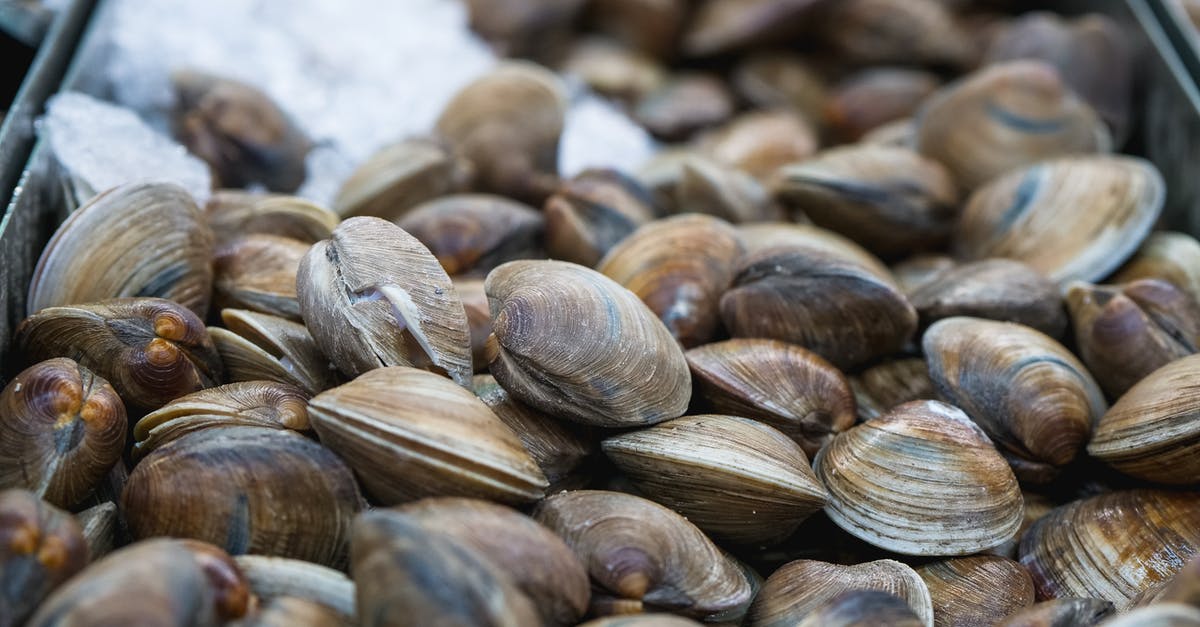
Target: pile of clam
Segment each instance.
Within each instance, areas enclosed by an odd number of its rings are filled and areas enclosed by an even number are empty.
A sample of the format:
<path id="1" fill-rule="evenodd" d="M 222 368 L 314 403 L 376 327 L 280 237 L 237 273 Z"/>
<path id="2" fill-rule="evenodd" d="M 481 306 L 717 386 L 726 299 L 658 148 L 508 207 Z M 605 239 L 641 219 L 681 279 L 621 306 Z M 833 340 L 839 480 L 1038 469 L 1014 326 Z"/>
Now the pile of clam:
<path id="1" fill-rule="evenodd" d="M 651 132 L 673 143 L 650 163 L 559 177 L 556 158 L 568 95 L 558 75 L 530 61 L 505 61 L 448 103 L 431 136 L 405 139 L 379 152 L 348 179 L 330 209 L 293 197 L 311 142 L 255 88 L 192 72 L 178 74 L 177 134 L 224 185 L 203 208 L 173 183 L 138 181 L 101 192 L 72 213 L 45 247 L 34 272 L 0 410 L 0 625 L 646 625 L 1200 625 L 1200 420 L 1200 243 L 1188 235 L 1155 230 L 1165 201 L 1164 180 L 1148 161 L 1114 154 L 1129 126 L 1130 49 L 1120 30 L 1104 18 L 982 14 L 961 2 L 891 0 L 473 2 L 472 24 L 504 51 L 561 67 L 622 101 Z M 764 52 L 761 44 L 799 38 L 814 35 L 812 52 Z"/>

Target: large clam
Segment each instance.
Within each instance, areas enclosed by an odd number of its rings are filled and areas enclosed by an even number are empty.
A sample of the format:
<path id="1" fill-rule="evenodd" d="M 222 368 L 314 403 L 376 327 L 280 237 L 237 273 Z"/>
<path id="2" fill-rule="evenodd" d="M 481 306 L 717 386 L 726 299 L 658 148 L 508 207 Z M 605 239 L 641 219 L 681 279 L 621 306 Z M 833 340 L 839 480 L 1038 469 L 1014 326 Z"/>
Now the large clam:
<path id="1" fill-rule="evenodd" d="M 797 560 L 784 565 L 768 578 L 752 606 L 748 623 L 754 627 L 780 627 L 797 624 L 825 603 L 848 591 L 867 590 L 886 592 L 900 597 L 919 618 L 921 623 L 929 627 L 933 625 L 934 611 L 929 590 L 924 582 L 911 567 L 893 560 L 879 560 L 851 566 L 846 566 L 811 560 Z"/>

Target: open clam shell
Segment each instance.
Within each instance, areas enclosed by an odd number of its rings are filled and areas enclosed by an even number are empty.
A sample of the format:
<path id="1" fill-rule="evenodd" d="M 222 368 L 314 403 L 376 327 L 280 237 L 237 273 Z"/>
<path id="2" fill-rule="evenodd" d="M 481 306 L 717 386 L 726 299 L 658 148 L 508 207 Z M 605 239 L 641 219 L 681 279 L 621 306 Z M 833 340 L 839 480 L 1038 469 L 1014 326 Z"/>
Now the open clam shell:
<path id="1" fill-rule="evenodd" d="M 304 325 L 275 316 L 237 309 L 226 309 L 221 312 L 223 322 L 229 329 L 209 328 L 209 334 L 226 368 L 227 379 L 232 382 L 266 380 L 295 385 L 314 395 L 337 384 L 337 372 L 318 347 Z"/>

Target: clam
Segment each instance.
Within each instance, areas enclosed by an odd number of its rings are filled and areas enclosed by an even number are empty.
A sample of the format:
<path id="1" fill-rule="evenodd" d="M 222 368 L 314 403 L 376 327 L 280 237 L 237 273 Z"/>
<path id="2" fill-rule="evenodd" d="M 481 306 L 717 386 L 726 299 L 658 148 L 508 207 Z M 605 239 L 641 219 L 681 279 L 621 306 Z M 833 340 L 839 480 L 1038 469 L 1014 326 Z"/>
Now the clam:
<path id="1" fill-rule="evenodd" d="M 1181 627 L 1195 627 L 1200 626 L 1200 608 L 1182 603 L 1160 603 L 1152 606 L 1137 608 L 1126 614 L 1108 620 L 1103 623 L 1106 627 L 1158 627 L 1162 626 Z"/>
<path id="2" fill-rule="evenodd" d="M 442 141 L 433 137 L 412 137 L 381 148 L 356 169 L 343 183 L 333 201 L 333 209 L 342 217 L 372 216 L 390 220 L 398 219 L 420 203 L 445 195 L 462 191 L 470 180 L 471 168 Z"/>
<path id="3" fill-rule="evenodd" d="M 709 216 L 685 214 L 652 222 L 641 227 L 610 250 L 597 267 L 599 271 L 633 292 L 660 318 L 674 337 L 686 348 L 702 344 L 711 339 L 720 324 L 718 304 L 721 296 L 732 281 L 734 265 L 743 252 L 738 234 L 727 222 Z"/>
<path id="4" fill-rule="evenodd" d="M 712 215 L 732 223 L 773 221 L 780 218 L 781 212 L 771 201 L 770 195 L 762 184 L 748 173 L 699 157 L 692 156 L 681 159 L 678 165 L 678 175 L 671 191 L 673 195 L 670 204 L 674 213 L 699 213 Z"/>
<path id="5" fill-rule="evenodd" d="M 448 274 L 457 275 L 468 273 L 484 275 L 496 266 L 510 260 L 540 256 L 543 219 L 538 211 L 526 205 L 497 196 L 478 194 L 444 196 L 421 204 L 411 209 L 395 223 L 428 247 Z"/>
<path id="6" fill-rule="evenodd" d="M 940 397 L 965 411 L 1010 458 L 1015 468 L 1029 479 L 1050 473 L 1074 460 L 1091 434 L 1093 424 L 1107 409 L 1103 393 L 1085 367 L 1064 347 L 1042 333 L 1022 325 L 964 317 L 952 317 L 936 322 L 923 336 L 923 345 L 931 378 Z"/>
<path id="7" fill-rule="evenodd" d="M 436 129 L 454 151 L 471 163 L 475 171 L 475 187 L 478 191 L 494 193 L 533 203 L 540 203 L 553 189 L 557 182 L 558 141 L 563 128 L 566 106 L 565 89 L 555 74 L 539 66 L 526 62 L 504 62 L 459 91 L 446 106 L 436 124 Z"/>
<path id="8" fill-rule="evenodd" d="M 329 210 L 299 197 L 270 194 L 256 194 L 239 190 L 216 190 L 205 208 L 205 217 L 213 231 L 219 246 L 231 240 L 250 234 L 266 234 L 289 238 L 310 244 L 328 238 L 339 221 L 338 216 Z"/>
<path id="9" fill-rule="evenodd" d="M 213 275 L 211 263 L 215 237 L 188 192 L 173 183 L 129 183 L 98 194 L 75 212 L 60 226 L 42 252 L 30 283 L 26 310 L 31 314 L 49 307 L 66 306 L 118 297 L 159 297 L 174 300 L 203 318 L 208 309 Z"/>
<path id="10" fill-rule="evenodd" d="M 583 0 L 562 0 L 549 2 L 541 0 L 467 0 L 466 5 L 469 10 L 469 24 L 472 30 L 488 42 L 495 53 L 501 56 L 543 59 L 552 58 L 565 42 L 570 40 L 572 26 L 587 3 Z"/>
<path id="11" fill-rule="evenodd" d="M 869 132 L 887 123 L 912 116 L 922 101 L 939 87 L 941 81 L 935 74 L 917 69 L 884 66 L 865 69 L 848 76 L 835 86 L 824 109 L 824 119 L 829 127 L 840 137 L 847 141 L 857 141 Z"/>
<path id="12" fill-rule="evenodd" d="M 700 140 L 700 149 L 718 163 L 741 170 L 762 181 L 767 179 L 782 165 L 807 159 L 816 152 L 818 145 L 816 131 L 799 113 L 786 109 L 759 111 L 742 114 Z"/>
<path id="13" fill-rule="evenodd" d="M 1085 627 L 1097 624 L 1115 611 L 1112 603 L 1101 599 L 1083 598 L 1061 598 L 1038 603 L 1014 613 L 995 623 L 996 627 Z"/>
<path id="14" fill-rule="evenodd" d="M 842 373 L 823 358 L 801 347 L 773 340 L 759 339 L 735 339 L 705 345 L 689 350 L 685 355 L 696 385 L 695 394 L 706 401 L 715 411 L 754 419 L 775 427 L 798 443 L 807 455 L 811 456 L 840 432 L 851 427 L 855 420 L 855 401 L 846 379 Z"/>
<path id="15" fill-rule="evenodd" d="M 970 65 L 973 60 L 973 42 L 948 9 L 936 0 L 844 0 L 827 6 L 821 32 L 829 45 L 842 61 L 854 64 L 885 64 L 894 63 L 939 65 L 960 68 Z"/>
<path id="16" fill-rule="evenodd" d="M 306 599 L 291 597 L 278 597 L 259 604 L 254 613 L 239 621 L 230 624 L 236 627 L 327 627 L 331 625 L 347 624 L 338 614 L 325 605 Z"/>
<path id="17" fill-rule="evenodd" d="M 891 274 L 887 267 L 876 257 L 848 238 L 833 231 L 812 225 L 780 222 L 765 222 L 761 223 L 739 225 L 737 228 L 748 253 L 754 254 L 773 248 L 812 248 L 851 260 L 883 278 L 890 278 Z"/>
<path id="18" fill-rule="evenodd" d="M 1032 575 L 1039 598 L 1085 597 L 1111 601 L 1119 611 L 1125 609 L 1136 595 L 1173 577 L 1198 550 L 1200 539 L 1200 495 L 1140 489 L 1104 493 L 1059 507 L 1033 524 L 1022 537 L 1019 549 L 1020 561 Z"/>
<path id="19" fill-rule="evenodd" d="M 1014 260 L 996 258 L 967 263 L 945 270 L 908 293 L 909 300 L 917 310 L 921 326 L 926 327 L 941 319 L 957 316 L 969 316 L 1018 323 L 1035 329 L 1053 337 L 1061 337 L 1066 329 L 1067 318 L 1057 286 L 1029 266 Z"/>
<path id="20" fill-rule="evenodd" d="M 541 618 L 541 625 L 575 625 L 587 610 L 590 593 L 588 575 L 572 550 L 556 535 L 530 518 L 512 509 L 484 501 L 459 498 L 431 498 L 410 503 L 398 509 L 430 531 L 447 535 L 463 547 L 491 562 L 501 571 L 508 574 L 513 582 L 534 604 Z"/>
<path id="21" fill-rule="evenodd" d="M 908 149 L 865 144 L 836 148 L 819 153 L 812 159 L 782 167 L 776 175 L 775 196 L 783 205 L 799 210 L 816 224 L 844 234 L 878 255 L 892 256 L 917 249 L 937 247 L 945 243 L 957 214 L 958 193 L 948 172 L 943 166 Z"/>
<path id="22" fill-rule="evenodd" d="M 918 128 L 916 121 L 913 117 L 905 117 L 881 125 L 864 134 L 858 142 L 867 144 L 916 149 Z"/>
<path id="23" fill-rule="evenodd" d="M 426 367 L 445 373 L 461 385 L 469 386 L 472 373 L 469 330 L 463 306 L 447 274 L 424 245 L 396 225 L 377 218 L 361 217 L 342 221 L 330 239 L 314 244 L 301 263 L 297 278 L 297 291 L 303 319 L 318 347 L 349 377 L 377 368 L 396 365 Z"/>
<path id="24" fill-rule="evenodd" d="M 89 561 L 95 561 L 111 552 L 117 540 L 116 536 L 118 524 L 118 509 L 115 503 L 111 501 L 105 501 L 76 514 L 76 519 L 82 529 L 88 548 Z"/>
<path id="25" fill-rule="evenodd" d="M 958 262 L 947 255 L 936 253 L 921 253 L 905 259 L 892 265 L 890 270 L 897 283 L 907 295 L 911 295 L 921 287 L 933 281 L 944 272 L 957 266 Z"/>
<path id="26" fill-rule="evenodd" d="M 70 514 L 41 501 L 34 493 L 16 489 L 0 491 L 0 571 L 4 576 L 4 584 L 0 589 L 0 624 L 6 627 L 21 625 L 48 594 L 84 568 L 88 562 L 88 548 L 80 526 Z"/>
<path id="27" fill-rule="evenodd" d="M 540 624 L 536 607 L 509 576 L 486 558 L 454 538 L 425 527 L 412 517 L 393 511 L 382 510 L 364 513 L 355 520 L 352 532 L 351 575 L 356 583 L 356 603 L 363 626 L 416 624 L 518 626 Z"/>
<path id="28" fill-rule="evenodd" d="M 1195 606 L 1200 599 L 1200 557 L 1193 557 L 1174 577 L 1160 585 L 1147 589 L 1134 598 L 1133 605 L 1137 607 L 1159 603 L 1184 603 Z"/>
<path id="29" fill-rule="evenodd" d="M 589 25 L 627 47 L 658 58 L 668 58 L 672 56 L 682 27 L 686 21 L 690 8 L 686 0 L 593 0 L 590 4 Z"/>
<path id="30" fill-rule="evenodd" d="M 1020 564 L 1007 558 L 992 556 L 973 556 L 935 562 L 915 569 L 929 589 L 934 611 L 934 624 L 940 626 L 992 626 L 998 617 L 1008 616 L 1034 603 L 1034 586 L 1029 574 Z"/>
<path id="31" fill-rule="evenodd" d="M 869 625 L 886 625 L 890 627 L 919 627 L 925 624 L 905 601 L 892 594 L 876 590 L 852 590 L 835 596 L 807 614 L 803 620 L 797 623 L 798 627 L 865 627 Z"/>
<path id="32" fill-rule="evenodd" d="M 119 460 L 123 451 L 126 432 L 126 410 L 121 400 L 107 381 L 70 359 L 56 358 L 39 363 L 18 374 L 0 393 L 0 487 L 28 489 L 47 501 L 61 507 L 73 507 L 81 502 Z"/>
<path id="33" fill-rule="evenodd" d="M 336 384 L 337 374 L 304 325 L 275 316 L 238 309 L 226 309 L 221 312 L 222 321 L 228 328 L 209 328 L 209 335 L 223 362 L 228 380 L 234 382 L 268 380 L 298 386 L 310 394 L 315 394 Z"/>
<path id="34" fill-rule="evenodd" d="M 463 279 L 454 281 L 456 291 L 462 301 L 469 325 L 471 340 L 472 363 L 474 372 L 487 372 L 486 342 L 492 331 L 492 323 L 491 316 L 483 280 L 477 279 Z"/>
<path id="35" fill-rule="evenodd" d="M 797 244 L 756 250 L 747 242 L 750 252 L 739 262 L 732 287 L 721 297 L 720 306 L 723 320 L 733 337 L 763 337 L 790 342 L 808 348 L 843 369 L 859 365 L 878 357 L 897 352 L 909 339 L 916 327 L 917 314 L 879 262 L 867 265 L 861 258 L 816 245 Z"/>
<path id="36" fill-rule="evenodd" d="M 639 182 L 615 170 L 590 169 L 562 182 L 544 205 L 546 250 L 552 257 L 593 267 L 610 249 L 640 226 L 654 219 L 657 213 L 654 201 Z"/>
<path id="37" fill-rule="evenodd" d="M 1165 184 L 1157 169 L 1145 160 L 1124 156 L 1078 156 L 1043 162 L 999 176 L 973 193 L 962 212 L 953 240 L 956 255 L 963 259 L 1005 257 L 1020 260 L 1059 284 L 1070 280 L 1099 281 L 1119 267 L 1135 250 L 1157 219 L 1164 203 Z"/>
<path id="38" fill-rule="evenodd" d="M 539 466 L 550 485 L 547 492 L 557 491 L 554 487 L 570 480 L 572 475 L 594 451 L 596 447 L 591 437 L 583 428 L 555 418 L 515 400 L 496 381 L 491 375 L 482 374 L 474 376 L 473 385 L 476 395 L 506 425 L 517 435 L 525 449 Z"/>
<path id="39" fill-rule="evenodd" d="M 789 108 L 797 111 L 810 121 L 821 121 L 828 97 L 825 82 L 814 66 L 803 57 L 781 52 L 758 52 L 744 55 L 737 61 L 730 78 L 733 87 L 741 98 L 759 109 Z M 738 4 L 729 0 L 718 0 L 730 6 Z"/>
<path id="40" fill-rule="evenodd" d="M 264 604 L 276 599 L 303 599 L 317 603 L 332 610 L 343 624 L 355 624 L 355 584 L 342 572 L 323 566 L 295 559 L 257 555 L 240 555 L 233 558 L 254 593 Z"/>
<path id="41" fill-rule="evenodd" d="M 719 77 L 709 73 L 688 73 L 676 74 L 654 90 L 643 95 L 636 104 L 632 113 L 635 120 L 656 137 L 666 141 L 684 140 L 697 131 L 720 124 L 732 117 L 735 107 L 733 96 Z"/>
<path id="42" fill-rule="evenodd" d="M 828 489 L 830 500 L 825 513 L 846 532 L 884 550 L 910 555 L 953 556 L 970 554 L 994 547 L 1013 537 L 1021 526 L 1023 506 L 1021 492 L 1011 470 L 985 433 L 958 408 L 936 401 L 915 401 L 898 406 L 873 420 L 841 433 L 814 458 L 814 470 Z"/>
<path id="43" fill-rule="evenodd" d="M 650 614 L 616 615 L 598 618 L 582 623 L 577 627 L 700 627 L 701 623 L 677 615 L 662 613 L 652 613 Z"/>
<path id="44" fill-rule="evenodd" d="M 691 381 L 682 350 L 660 320 L 632 293 L 603 275 L 578 265 L 554 261 L 511 261 L 488 274 L 485 285 L 491 307 L 494 330 L 487 347 L 490 371 L 512 397 L 557 417 L 597 426 L 616 427 L 645 426 L 680 416 L 685 412 L 691 393 Z"/>
<path id="45" fill-rule="evenodd" d="M 825 489 L 813 474 L 804 451 L 784 434 L 767 425 L 745 418 L 717 415 L 686 416 L 640 430 L 613 436 L 601 442 L 604 452 L 642 494 L 677 511 L 714 538 L 740 544 L 774 543 L 788 537 L 803 520 L 826 504 Z"/>
<path id="46" fill-rule="evenodd" d="M 615 492 L 581 490 L 554 494 L 541 501 L 533 516 L 561 537 L 581 560 L 599 591 L 593 594 L 593 606 L 604 596 L 612 597 L 623 608 L 635 612 L 660 610 L 711 621 L 740 619 L 748 607 L 753 595 L 750 583 L 737 564 L 718 550 L 699 529 L 671 510 L 639 497 Z"/>
<path id="47" fill-rule="evenodd" d="M 296 558 L 332 566 L 345 564 L 350 520 L 363 504 L 350 469 L 328 449 L 290 430 L 252 426 L 214 427 L 184 434 L 151 452 L 132 470 L 120 503 L 134 539 L 163 535 L 203 540 L 220 546 L 231 554 L 256 553 Z"/>
<path id="48" fill-rule="evenodd" d="M 296 293 L 296 276 L 299 265 L 310 247 L 308 243 L 285 237 L 260 234 L 254 234 L 230 240 L 216 250 L 214 257 L 214 304 L 219 308 L 238 308 L 251 310 L 296 320 L 301 319 Z"/>
<path id="49" fill-rule="evenodd" d="M 1200 243 L 1191 236 L 1183 233 L 1163 231 L 1155 231 L 1148 236 L 1134 255 L 1112 276 L 1111 281 L 1119 283 L 1131 282 L 1138 279 L 1158 279 L 1166 281 L 1187 292 L 1200 303 Z"/>
<path id="50" fill-rule="evenodd" d="M 1035 61 L 1016 61 L 985 67 L 949 85 L 927 100 L 918 115 L 917 147 L 920 153 L 944 163 L 962 188 L 971 190 L 1006 172 L 1047 159 L 1073 153 L 1109 152 L 1112 147 L 1112 139 L 1107 128 L 1092 109 L 1069 89 L 1054 67 Z"/>
<path id="51" fill-rule="evenodd" d="M 812 560 L 796 560 L 781 567 L 768 578 L 750 610 L 749 623 L 752 627 L 779 627 L 798 624 L 813 612 L 844 593 L 859 590 L 879 591 L 891 594 L 903 600 L 923 625 L 933 626 L 934 613 L 929 590 L 924 582 L 911 567 L 893 560 L 885 559 L 848 566 Z"/>
<path id="52" fill-rule="evenodd" d="M 245 187 L 251 184 L 260 184 L 274 191 L 291 192 L 300 187 L 306 176 L 306 157 L 313 144 L 283 110 L 264 93 L 247 84 L 192 70 L 175 71 L 172 78 L 176 101 L 174 116 L 174 133 L 193 153 L 208 163 L 218 187 Z"/>
<path id="53" fill-rule="evenodd" d="M 142 409 L 154 409 L 182 395 L 217 384 L 221 377 L 221 362 L 201 320 L 191 311 L 172 301 L 156 298 L 122 298 L 81 305 L 43 309 L 25 319 L 16 329 L 14 343 L 30 361 L 69 357 L 109 382 L 127 405 Z"/>
<path id="54" fill-rule="evenodd" d="M 859 418 L 864 422 L 874 419 L 901 404 L 918 400 L 931 400 L 936 399 L 933 383 L 929 376 L 925 360 L 919 357 L 902 357 L 883 362 L 868 368 L 849 378 L 849 383 L 853 391 Z"/>
<path id="55" fill-rule="evenodd" d="M 1094 457 L 1124 473 L 1145 480 L 1162 483 L 1187 485 L 1200 482 L 1200 459 L 1196 458 L 1200 445 L 1200 388 L 1194 383 L 1196 368 L 1200 366 L 1200 355 L 1192 355 L 1171 362 L 1156 370 L 1134 385 L 1100 418 L 1087 450 Z"/>
<path id="56" fill-rule="evenodd" d="M 583 37 L 573 45 L 569 54 L 560 66 L 560 71 L 579 78 L 597 93 L 624 102 L 636 101 L 647 93 L 659 87 L 666 80 L 666 69 L 655 59 L 605 38 Z"/>
<path id="57" fill-rule="evenodd" d="M 799 29 L 821 3 L 815 0 L 705 0 L 695 8 L 690 22 L 684 32 L 681 44 L 683 52 L 689 56 L 707 56 L 739 49 L 748 45 L 779 40 L 785 40 Z"/>
<path id="58" fill-rule="evenodd" d="M 413 368 L 389 367 L 369 371 L 350 382 L 318 394 L 309 403 L 310 420 L 322 442 L 347 460 L 358 476 L 368 494 L 383 504 L 393 504 L 426 496 L 471 496 L 511 503 L 531 502 L 541 497 L 547 483 L 537 465 L 522 446 L 516 435 L 470 392 L 442 377 Z"/>

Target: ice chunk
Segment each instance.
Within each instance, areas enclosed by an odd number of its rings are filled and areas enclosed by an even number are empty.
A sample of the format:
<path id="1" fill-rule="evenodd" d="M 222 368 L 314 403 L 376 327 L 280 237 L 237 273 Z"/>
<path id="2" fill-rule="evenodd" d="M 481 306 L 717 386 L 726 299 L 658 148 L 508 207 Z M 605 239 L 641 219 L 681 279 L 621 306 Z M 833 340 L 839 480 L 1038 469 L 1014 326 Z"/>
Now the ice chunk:
<path id="1" fill-rule="evenodd" d="M 46 115 L 38 121 L 38 131 L 47 142 L 56 159 L 71 177 L 78 201 L 82 202 L 96 193 L 127 182 L 150 179 L 171 181 L 180 185 L 190 192 L 201 206 L 208 201 L 211 190 L 210 172 L 206 164 L 188 153 L 183 146 L 149 127 L 131 110 L 101 101 L 81 93 L 66 92 L 55 96 L 48 102 Z"/>
<path id="2" fill-rule="evenodd" d="M 574 97 L 566 118 L 564 131 L 559 148 L 559 171 L 564 176 L 571 176 L 590 167 L 610 167 L 626 172 L 632 171 L 650 158 L 657 150 L 656 143 L 644 129 L 630 121 L 628 117 L 611 104 L 588 91 L 581 91 Z"/>

